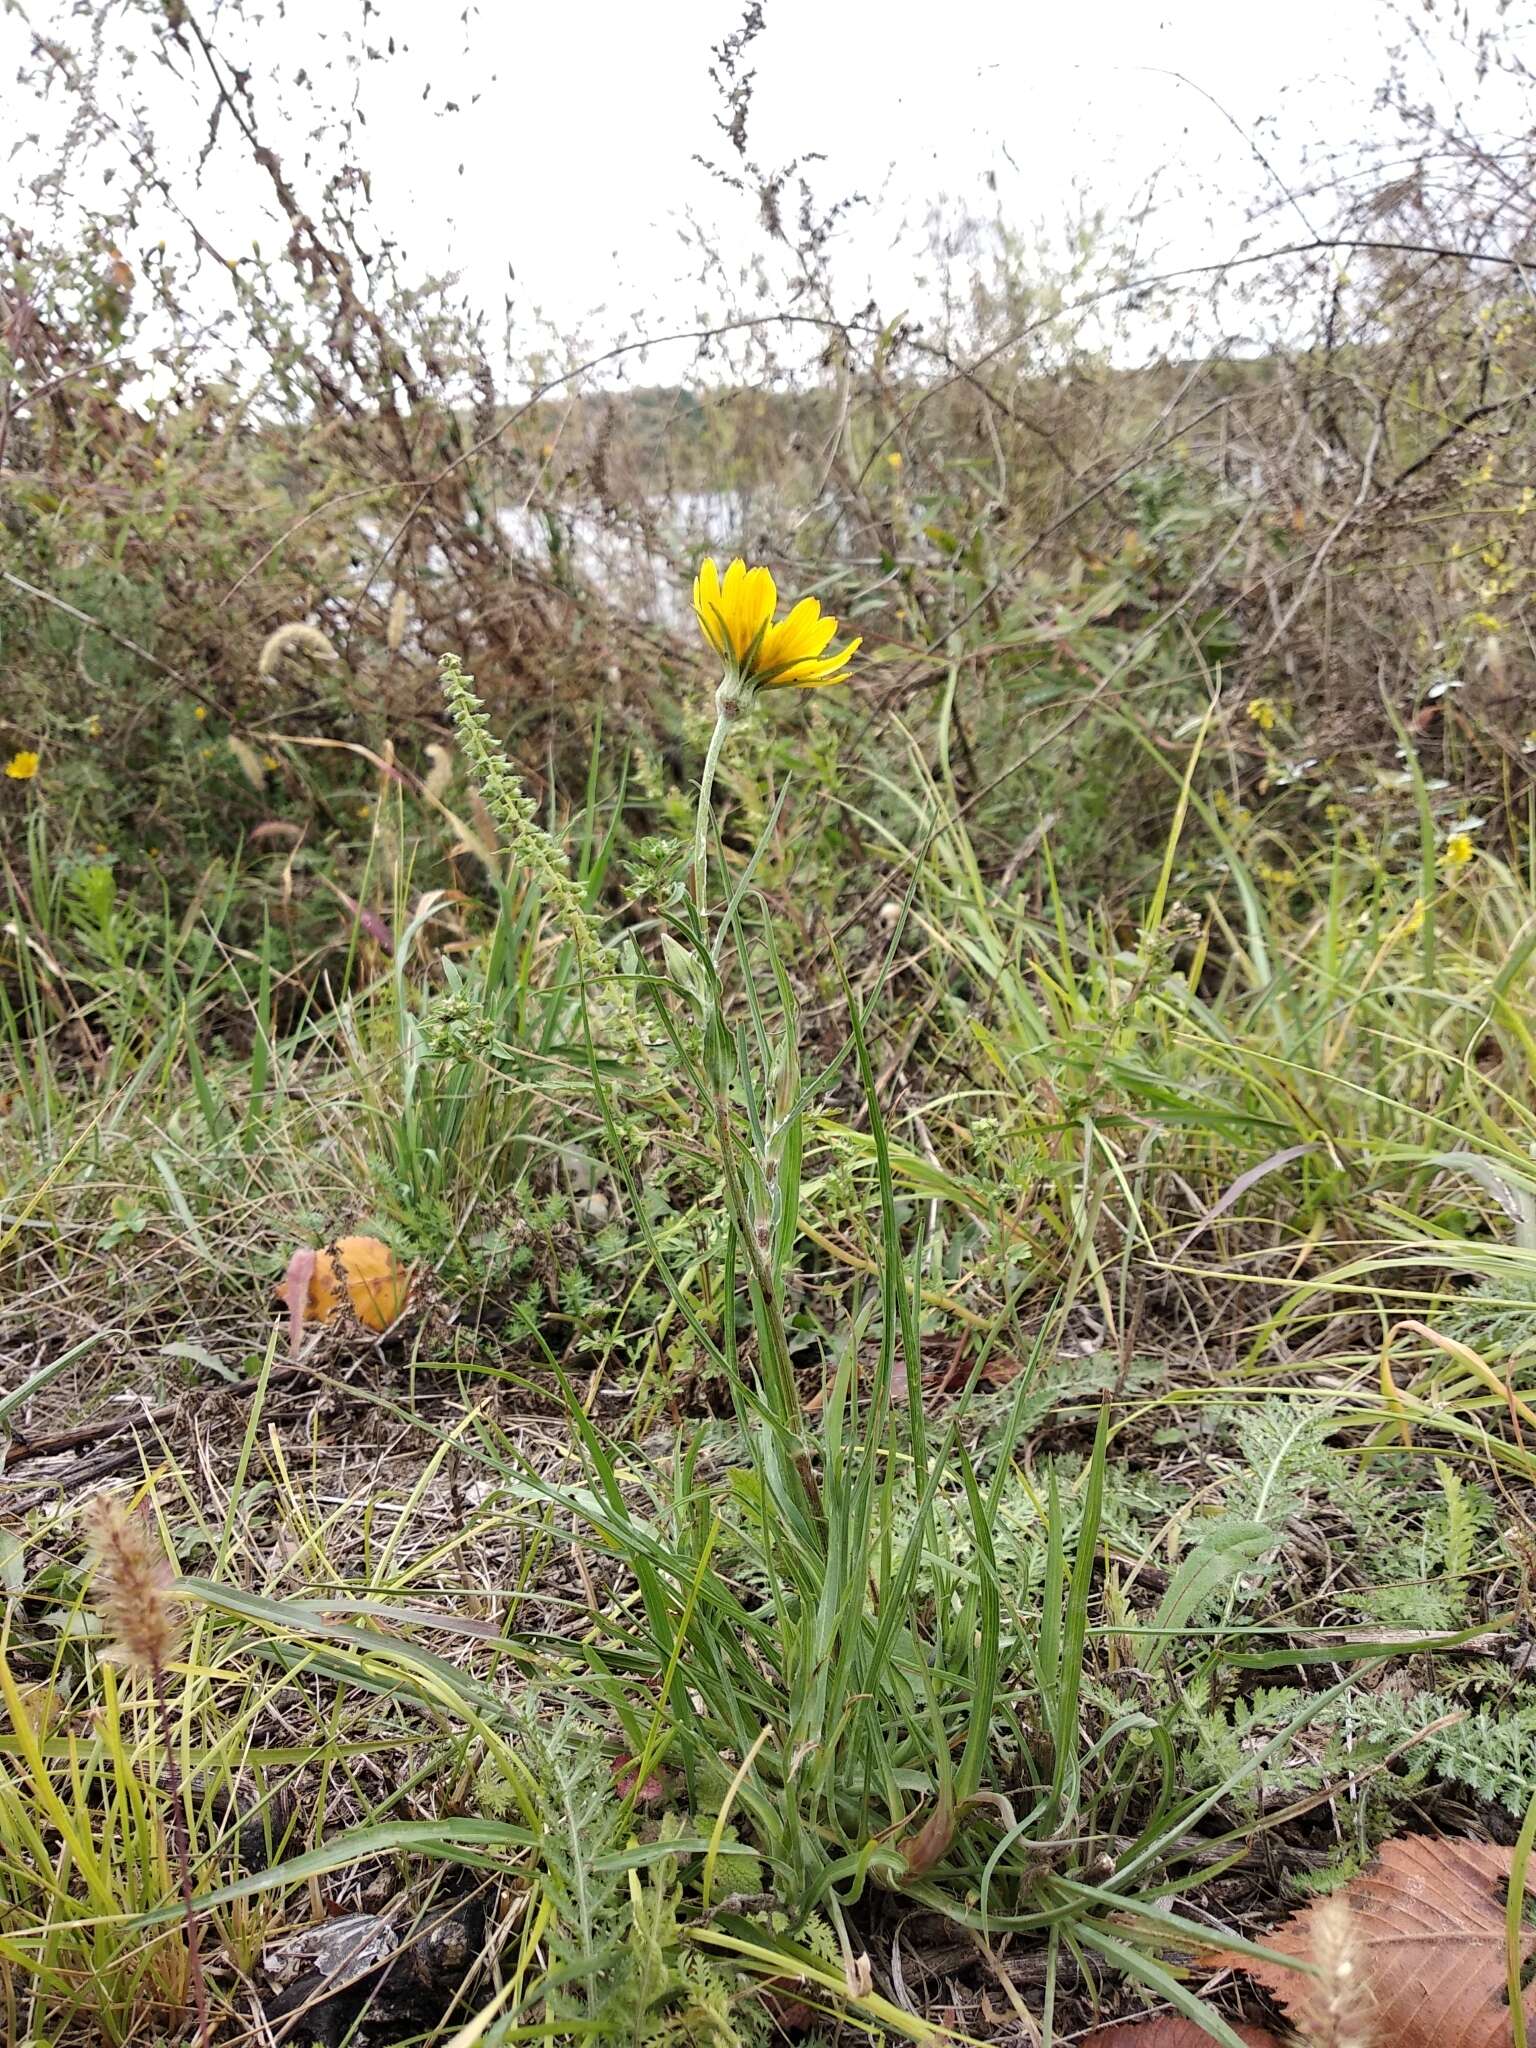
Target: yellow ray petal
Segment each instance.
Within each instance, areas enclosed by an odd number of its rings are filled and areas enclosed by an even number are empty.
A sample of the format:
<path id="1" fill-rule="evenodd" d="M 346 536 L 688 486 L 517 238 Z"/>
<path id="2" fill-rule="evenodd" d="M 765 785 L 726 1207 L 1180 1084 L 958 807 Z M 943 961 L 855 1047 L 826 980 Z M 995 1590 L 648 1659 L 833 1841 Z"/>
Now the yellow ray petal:
<path id="1" fill-rule="evenodd" d="M 762 678 L 761 688 L 820 688 L 844 680 L 848 674 L 851 658 L 861 644 L 861 639 L 857 637 L 823 659 L 805 658 L 789 664 L 775 676 Z"/>
<path id="2" fill-rule="evenodd" d="M 758 664 L 767 673 L 804 658 L 819 656 L 836 631 L 836 619 L 829 617 L 823 618 L 818 600 L 806 598 L 796 605 L 788 617 L 765 633 Z"/>
<path id="3" fill-rule="evenodd" d="M 773 577 L 766 568 L 758 566 L 744 572 L 737 581 L 734 590 L 727 590 L 724 611 L 733 650 L 738 661 L 745 660 L 772 619 L 778 599 Z"/>
<path id="4" fill-rule="evenodd" d="M 827 662 L 819 659 L 836 632 L 837 619 L 822 615 L 818 601 L 807 598 L 794 608 L 789 618 L 766 634 L 755 668 L 759 687 L 776 687 L 798 684 L 810 673 L 819 679 L 827 670 Z M 844 666 L 841 655 L 826 658 L 839 670 Z"/>
<path id="5" fill-rule="evenodd" d="M 728 646 L 722 622 L 720 577 L 713 558 L 704 558 L 693 586 L 693 605 L 703 634 L 713 649 L 722 656 L 727 654 Z"/>

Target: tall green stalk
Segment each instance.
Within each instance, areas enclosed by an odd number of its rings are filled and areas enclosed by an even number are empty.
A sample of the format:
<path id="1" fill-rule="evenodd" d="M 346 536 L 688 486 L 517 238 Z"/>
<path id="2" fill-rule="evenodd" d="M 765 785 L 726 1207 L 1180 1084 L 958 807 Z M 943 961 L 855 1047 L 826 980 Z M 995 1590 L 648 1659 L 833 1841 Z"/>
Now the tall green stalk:
<path id="1" fill-rule="evenodd" d="M 706 907 L 709 827 L 712 819 L 712 795 L 718 764 L 726 734 L 745 709 L 741 686 L 733 674 L 727 671 L 716 691 L 717 715 L 703 765 L 697 802 L 692 864 L 692 883 L 694 900 L 702 920 Z"/>

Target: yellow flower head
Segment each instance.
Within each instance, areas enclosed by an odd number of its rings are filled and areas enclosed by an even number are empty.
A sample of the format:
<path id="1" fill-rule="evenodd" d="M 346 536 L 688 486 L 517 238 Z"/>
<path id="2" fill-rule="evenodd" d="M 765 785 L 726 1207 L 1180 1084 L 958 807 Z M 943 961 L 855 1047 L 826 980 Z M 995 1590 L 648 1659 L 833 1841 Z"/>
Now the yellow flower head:
<path id="1" fill-rule="evenodd" d="M 722 579 L 712 558 L 704 560 L 693 587 L 694 608 L 706 640 L 742 684 L 757 688 L 818 688 L 846 680 L 851 658 L 861 643 L 858 637 L 830 653 L 826 651 L 837 630 L 837 619 L 823 616 L 817 599 L 803 598 L 782 621 L 774 622 L 779 596 L 771 573 L 763 566 L 748 568 L 742 559 L 732 560 Z"/>
<path id="2" fill-rule="evenodd" d="M 1446 843 L 1444 857 L 1446 866 L 1455 873 L 1463 869 L 1475 858 L 1475 847 L 1470 834 L 1462 829 L 1449 835 Z"/>
<path id="3" fill-rule="evenodd" d="M 5 773 L 8 778 L 17 781 L 31 780 L 37 774 L 40 764 L 40 756 L 36 751 L 22 750 L 14 754 L 6 764 Z"/>
<path id="4" fill-rule="evenodd" d="M 1271 699 L 1261 696 L 1251 700 L 1247 707 L 1248 715 L 1263 733 L 1274 730 L 1277 718 L 1276 707 Z"/>

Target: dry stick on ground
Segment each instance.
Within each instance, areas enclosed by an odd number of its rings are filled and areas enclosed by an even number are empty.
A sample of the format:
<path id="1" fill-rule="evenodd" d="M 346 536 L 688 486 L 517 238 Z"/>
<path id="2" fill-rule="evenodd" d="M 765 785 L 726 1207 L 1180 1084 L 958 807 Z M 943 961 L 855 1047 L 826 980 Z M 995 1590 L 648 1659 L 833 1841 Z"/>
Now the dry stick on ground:
<path id="1" fill-rule="evenodd" d="M 177 1402 L 150 1409 L 138 1410 L 104 1421 L 90 1423 L 46 1437 L 0 1444 L 0 1473 L 27 1459 L 60 1454 L 85 1447 L 147 1424 L 153 1426 L 176 1419 L 183 1405 Z M 268 1389 L 297 1378 L 325 1378 L 317 1365 L 291 1364 L 275 1368 L 264 1380 Z M 264 1382 L 254 1379 L 239 1384 L 223 1385 L 212 1391 L 226 1398 L 243 1399 L 255 1394 Z"/>

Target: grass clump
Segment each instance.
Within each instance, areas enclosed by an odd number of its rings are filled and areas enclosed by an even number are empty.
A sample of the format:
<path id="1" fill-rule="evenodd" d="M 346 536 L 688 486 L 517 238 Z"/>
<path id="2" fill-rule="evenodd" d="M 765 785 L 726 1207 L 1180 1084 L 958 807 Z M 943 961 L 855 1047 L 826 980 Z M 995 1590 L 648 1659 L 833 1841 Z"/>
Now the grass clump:
<path id="1" fill-rule="evenodd" d="M 6 1235 L 11 1327 L 46 1332 L 8 1417 L 17 1475 L 40 1474 L 8 1565 L 6 1795 L 28 1859 L 6 1912 L 6 1996 L 61 2034 L 99 2010 L 121 2039 L 190 2011 L 192 1929 L 206 1954 L 209 2036 L 238 2023 L 244 1982 L 326 1902 L 385 1924 L 402 1962 L 331 1992 L 359 2025 L 453 2027 L 477 2010 L 536 2035 L 758 2041 L 793 2007 L 923 2037 L 884 1960 L 900 1914 L 921 1914 L 932 1953 L 1017 1954 L 1012 1994 L 1062 2025 L 1118 1982 L 1230 2038 L 1187 1967 L 1212 1922 L 1263 1933 L 1226 1901 L 1269 1858 L 1268 1914 L 1425 1808 L 1498 1833 L 1528 1804 L 1523 1707 L 1508 1665 L 1526 1564 L 1516 1516 L 1533 1474 L 1522 1428 L 1526 1185 L 1524 879 L 1493 859 L 1445 877 L 1433 832 L 1294 848 L 1285 875 L 1198 790 L 1192 747 L 1150 895 L 1132 918 L 1072 903 L 1040 844 L 1040 899 L 1001 878 L 912 732 L 910 792 L 878 761 L 850 820 L 890 861 L 875 908 L 807 931 L 794 912 L 795 789 L 770 784 L 787 729 L 753 715 L 729 735 L 704 889 L 689 874 L 690 819 L 612 864 L 621 811 L 595 785 L 558 839 L 534 820 L 478 707 L 457 707 L 499 852 L 441 959 L 403 946 L 336 1008 L 280 1021 L 271 952 L 244 959 L 212 920 L 123 944 L 111 898 L 41 942 L 57 965 L 91 933 L 100 1073 L 81 1083 L 33 948 L 6 1013 L 16 1075 Z M 86 1446 L 140 1465 L 193 1568 L 175 1589 L 197 1618 L 170 1730 L 153 1702 L 128 1720 L 46 1502 L 83 1420 Z M 337 1337 L 280 1366 L 252 1313 L 293 1249 L 373 1222 L 425 1276 L 414 1309 L 359 1369 Z M 87 1303 L 103 1291 L 153 1373 L 148 1436 L 120 1432 Z M 233 1477 L 211 1498 L 182 1432 L 218 1389 Z M 419 1960 L 439 1923 L 501 1975 L 439 1982 Z M 98 1718 L 102 1735 L 17 1733 L 44 1693 Z M 162 1772 L 176 1756 L 193 1906 L 180 1908 Z M 597 906 L 624 873 L 621 933 Z M 68 1821 L 69 1867 L 36 1861 Z"/>

